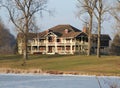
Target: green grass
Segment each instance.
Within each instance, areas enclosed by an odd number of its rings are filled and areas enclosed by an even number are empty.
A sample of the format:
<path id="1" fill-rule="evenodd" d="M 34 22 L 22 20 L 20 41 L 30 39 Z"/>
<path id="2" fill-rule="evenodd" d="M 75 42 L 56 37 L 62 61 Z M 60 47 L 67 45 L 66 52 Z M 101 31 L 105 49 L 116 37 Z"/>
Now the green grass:
<path id="1" fill-rule="evenodd" d="M 18 55 L 5 55 L 7 56 L 0 55 L 0 67 L 3 68 L 12 68 L 27 69 L 31 69 L 35 68 L 46 70 L 64 71 L 68 71 L 88 73 L 92 73 L 109 74 L 120 74 L 120 57 L 118 56 L 103 56 L 100 58 L 99 59 L 95 56 L 84 56 L 76 55 L 78 56 L 69 55 L 71 56 L 57 55 L 31 55 L 29 56 L 29 60 L 27 60 L 27 62 L 26 66 L 23 66 L 21 65 L 23 62 L 22 56 Z"/>

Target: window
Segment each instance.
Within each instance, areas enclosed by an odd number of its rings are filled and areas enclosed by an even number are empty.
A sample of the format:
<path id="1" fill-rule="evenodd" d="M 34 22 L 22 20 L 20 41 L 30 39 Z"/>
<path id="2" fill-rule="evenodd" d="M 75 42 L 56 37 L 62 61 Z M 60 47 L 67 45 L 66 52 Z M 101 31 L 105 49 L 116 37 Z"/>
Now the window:
<path id="1" fill-rule="evenodd" d="M 48 41 L 51 42 L 52 42 L 52 37 L 50 37 L 52 36 L 48 37 Z"/>
<path id="2" fill-rule="evenodd" d="M 86 42 L 88 42 L 88 39 L 86 35 Z"/>
<path id="3" fill-rule="evenodd" d="M 76 50 L 79 50 L 79 48 L 77 44 L 76 46 Z"/>
<path id="4" fill-rule="evenodd" d="M 70 46 L 66 46 L 66 50 L 70 50 Z"/>
<path id="5" fill-rule="evenodd" d="M 57 39 L 57 42 L 60 42 L 60 39 Z"/>

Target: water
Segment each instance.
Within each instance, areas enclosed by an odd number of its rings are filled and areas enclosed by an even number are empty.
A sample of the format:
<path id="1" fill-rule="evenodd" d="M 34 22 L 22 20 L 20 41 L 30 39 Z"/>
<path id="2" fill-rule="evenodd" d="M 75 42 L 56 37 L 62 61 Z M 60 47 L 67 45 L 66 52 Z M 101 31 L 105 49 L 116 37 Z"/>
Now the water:
<path id="1" fill-rule="evenodd" d="M 22 75 L 18 74 L 20 75 L 12 74 L 0 74 L 0 88 L 100 88 L 98 82 L 97 78 L 94 76 L 72 76 L 56 75 L 29 75 L 31 74 L 26 75 Z M 120 88 L 120 81 L 120 77 L 98 77 L 99 80 L 102 87 L 103 88 L 109 88 L 109 85 L 115 85 L 119 86 L 119 88 Z"/>

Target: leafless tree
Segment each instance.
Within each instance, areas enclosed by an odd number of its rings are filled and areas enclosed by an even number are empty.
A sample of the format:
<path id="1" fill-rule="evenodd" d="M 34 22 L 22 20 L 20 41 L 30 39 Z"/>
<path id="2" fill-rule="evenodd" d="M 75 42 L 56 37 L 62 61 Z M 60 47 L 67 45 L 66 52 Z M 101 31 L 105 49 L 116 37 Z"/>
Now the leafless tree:
<path id="1" fill-rule="evenodd" d="M 24 40 L 23 50 L 24 48 L 23 52 L 24 64 L 25 64 L 27 59 L 28 59 L 27 49 L 28 39 L 28 34 L 31 29 L 31 24 L 33 16 L 34 16 L 35 18 L 36 14 L 41 14 L 43 10 L 44 11 L 45 11 L 49 12 L 50 11 L 46 9 L 47 7 L 47 0 L 3 0 L 2 6 L 6 8 L 9 14 L 10 18 L 10 19 L 15 26 L 18 31 L 22 33 L 23 33 L 24 37 L 23 42 Z"/>
<path id="2" fill-rule="evenodd" d="M 108 12 L 114 17 L 116 23 L 115 26 L 116 29 L 115 32 L 116 30 L 115 34 L 118 33 L 120 33 L 120 24 L 119 26 L 120 22 L 120 1 L 119 0 L 115 0 L 117 1 L 111 11 Z"/>
<path id="3" fill-rule="evenodd" d="M 114 33 L 115 35 L 112 42 L 111 47 L 111 54 L 118 55 L 120 55 L 120 0 L 115 0 L 117 1 L 112 9 L 112 11 L 110 11 L 110 13 L 114 18 L 116 23 L 114 24 L 115 28 L 114 32 L 115 31 Z"/>
<path id="4" fill-rule="evenodd" d="M 78 14 L 80 16 L 85 13 L 87 13 L 88 14 L 90 19 L 89 22 L 89 28 L 88 41 L 88 51 L 87 55 L 89 56 L 91 53 L 90 54 L 91 50 L 91 40 L 92 26 L 93 21 L 94 9 L 96 4 L 96 0 L 76 0 L 78 1 L 77 8 L 79 9 Z"/>
<path id="5" fill-rule="evenodd" d="M 105 12 L 106 14 L 110 9 L 110 7 L 105 4 L 105 0 L 97 0 L 96 6 L 95 9 L 94 14 L 97 20 L 98 24 L 98 36 L 97 49 L 97 56 L 99 59 L 101 55 L 100 54 L 100 41 L 101 37 L 100 39 L 101 33 L 101 28 L 102 22 L 104 19 Z"/>

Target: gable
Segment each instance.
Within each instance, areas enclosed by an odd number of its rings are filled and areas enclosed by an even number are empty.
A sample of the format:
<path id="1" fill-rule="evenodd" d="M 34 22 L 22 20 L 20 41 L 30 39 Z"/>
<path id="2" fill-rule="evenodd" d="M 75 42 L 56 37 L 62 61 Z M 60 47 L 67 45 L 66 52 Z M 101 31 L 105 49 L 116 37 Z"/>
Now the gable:
<path id="1" fill-rule="evenodd" d="M 44 36 L 46 37 L 53 36 L 57 36 L 55 33 L 51 32 L 50 32 L 46 35 Z"/>
<path id="2" fill-rule="evenodd" d="M 54 27 L 53 27 L 47 30 L 52 30 L 54 32 L 63 33 L 65 29 L 68 29 L 68 32 L 82 32 L 80 30 L 70 25 L 58 25 Z"/>
<path id="3" fill-rule="evenodd" d="M 101 34 L 100 36 L 102 41 L 107 41 L 111 40 L 110 36 L 107 34 Z M 92 39 L 93 41 L 97 41 L 98 35 L 96 34 L 92 34 Z"/>
<path id="4" fill-rule="evenodd" d="M 86 33 L 82 32 L 80 34 L 75 37 L 77 38 L 84 37 L 88 37 L 88 35 Z"/>
<path id="5" fill-rule="evenodd" d="M 76 40 L 80 41 L 84 41 L 88 42 L 88 35 L 86 33 L 82 32 L 80 34 L 76 36 Z"/>

